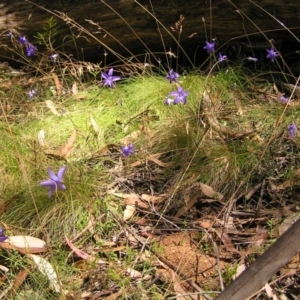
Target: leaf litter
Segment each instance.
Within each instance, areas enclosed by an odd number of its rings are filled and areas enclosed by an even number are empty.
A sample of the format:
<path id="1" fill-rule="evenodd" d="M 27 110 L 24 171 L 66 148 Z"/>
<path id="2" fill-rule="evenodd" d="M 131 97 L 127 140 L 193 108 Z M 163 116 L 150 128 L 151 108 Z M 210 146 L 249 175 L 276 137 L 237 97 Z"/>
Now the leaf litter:
<path id="1" fill-rule="evenodd" d="M 125 122 L 120 126 L 126 135 L 110 144 L 107 140 L 87 159 L 73 149 L 76 139 L 76 129 L 68 130 L 69 139 L 56 144 L 56 157 L 68 158 L 72 157 L 88 165 L 91 170 L 97 167 L 104 167 L 109 176 L 108 186 L 113 183 L 113 188 L 102 188 L 97 190 L 97 196 L 113 198 L 104 218 L 93 224 L 77 238 L 79 246 L 75 246 L 72 238 L 65 240 L 72 254 L 68 265 L 76 264 L 82 268 L 81 288 L 74 295 L 73 299 L 113 299 L 121 296 L 118 284 L 110 284 L 109 272 L 114 272 L 124 278 L 142 283 L 139 292 L 147 294 L 147 286 L 155 286 L 162 297 L 175 295 L 179 299 L 190 293 L 190 298 L 198 299 L 193 293 L 203 294 L 206 299 L 211 298 L 203 289 L 212 290 L 218 293 L 221 280 L 228 284 L 236 271 L 228 276 L 226 266 L 236 265 L 243 269 L 272 242 L 272 239 L 283 233 L 295 220 L 293 216 L 298 215 L 297 201 L 298 169 L 288 176 L 284 176 L 286 170 L 293 162 L 289 154 L 294 148 L 298 149 L 298 140 L 292 141 L 282 132 L 277 135 L 280 144 L 272 144 L 274 164 L 270 173 L 269 157 L 258 167 L 253 177 L 238 189 L 240 182 L 238 176 L 242 177 L 252 169 L 247 168 L 247 159 L 240 165 L 231 162 L 232 153 L 236 154 L 236 160 L 246 153 L 261 156 L 262 144 L 271 137 L 252 120 L 242 123 L 244 118 L 253 114 L 254 101 L 248 107 L 243 99 L 236 98 L 231 107 L 224 103 L 218 93 L 203 92 L 203 106 L 198 116 L 207 127 L 203 131 L 202 140 L 196 145 L 191 141 L 197 155 L 201 153 L 195 162 L 185 160 L 187 145 L 173 152 L 162 146 L 154 147 L 158 142 L 153 125 L 157 120 L 149 120 L 142 114 Z M 15 249 L 24 255 L 38 251 L 43 252 L 47 251 L 44 244 L 31 244 L 29 236 L 25 246 L 4 241 L 0 246 L 8 251 Z M 151 152 L 141 143 L 138 154 L 126 160 L 121 156 L 119 144 L 136 143 L 140 138 L 154 146 Z M 299 260 L 296 256 L 280 273 L 286 276 L 280 283 L 281 288 L 290 281 L 297 281 L 295 277 L 299 269 Z M 60 293 L 60 286 L 46 259 L 37 255 L 41 271 L 52 283 L 52 288 Z M 109 220 L 108 215 L 119 223 L 118 229 L 111 229 L 113 241 L 108 240 L 108 236 L 103 237 L 99 227 Z M 108 130 L 89 113 L 88 118 L 96 137 Z M 61 117 L 55 103 L 49 100 L 46 104 L 55 118 Z M 270 282 L 264 287 L 268 295 L 273 295 L 280 289 Z M 270 101 L 275 101 L 277 94 L 268 89 L 260 92 Z M 53 143 L 40 132 L 38 141 L 42 147 Z M 130 256 L 130 251 L 135 251 L 136 258 L 130 266 L 124 264 L 126 256 Z M 188 131 L 185 122 L 182 129 L 185 138 L 194 133 L 189 121 Z M 57 92 L 62 94 L 62 89 L 59 79 L 54 76 Z M 143 272 L 143 265 L 145 261 L 153 267 L 153 271 Z M 92 267 L 79 261 L 101 262 Z M 119 219 L 113 214 L 118 210 L 123 212 L 123 217 Z M 136 130 L 130 129 L 131 123 L 139 122 Z M 22 280 L 28 275 L 20 273 L 16 278 Z M 169 131 L 171 137 L 181 134 Z M 99 237 L 99 245 L 94 243 L 98 233 Z M 77 95 L 77 91 L 73 85 L 72 94 Z M 219 148 L 220 153 L 214 153 L 214 147 Z M 290 197 L 290 189 L 293 189 L 293 197 Z M 128 293 L 134 293 L 129 285 Z M 146 250 L 151 254 L 143 256 Z M 173 143 L 172 139 L 163 142 Z M 110 128 L 110 135 L 115 129 Z M 98 198 L 91 194 L 93 200 Z M 233 119 L 233 114 L 239 116 Z M 73 236 L 78 233 L 73 231 Z"/>

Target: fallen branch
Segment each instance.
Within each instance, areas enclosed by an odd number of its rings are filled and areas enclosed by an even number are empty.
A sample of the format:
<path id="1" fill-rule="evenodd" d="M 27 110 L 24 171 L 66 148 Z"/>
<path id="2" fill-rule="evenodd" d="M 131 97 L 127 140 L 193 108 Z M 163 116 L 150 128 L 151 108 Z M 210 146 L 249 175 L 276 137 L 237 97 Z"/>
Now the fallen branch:
<path id="1" fill-rule="evenodd" d="M 300 252 L 300 218 L 281 236 L 277 240 L 271 247 L 252 264 L 217 297 L 216 300 L 239 300 L 248 298 L 262 288 L 265 284 L 279 269 L 290 261 L 296 253 Z"/>

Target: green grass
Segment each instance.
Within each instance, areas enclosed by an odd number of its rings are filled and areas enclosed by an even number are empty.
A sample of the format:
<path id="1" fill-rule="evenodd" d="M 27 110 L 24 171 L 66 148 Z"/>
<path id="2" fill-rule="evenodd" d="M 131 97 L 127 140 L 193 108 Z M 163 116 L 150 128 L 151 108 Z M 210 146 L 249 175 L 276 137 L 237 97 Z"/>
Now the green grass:
<path id="1" fill-rule="evenodd" d="M 39 96 L 26 104 L 28 110 L 34 112 L 18 122 L 1 122 L 0 127 L 2 136 L 5 141 L 0 152 L 1 196 L 5 209 L 1 216 L 1 221 L 8 229 L 7 233 L 32 235 L 44 239 L 51 247 L 51 262 L 56 268 L 61 280 L 68 291 L 75 287 L 67 280 L 71 276 L 81 280 L 69 257 L 69 249 L 63 247 L 65 235 L 73 237 L 84 229 L 92 218 L 104 216 L 93 228 L 97 238 L 88 231 L 76 246 L 91 249 L 110 240 L 122 230 L 122 225 L 114 216 L 122 217 L 124 207 L 123 200 L 107 194 L 107 186 L 114 182 L 117 177 L 124 178 L 130 177 L 134 183 L 136 173 L 142 174 L 146 180 L 132 188 L 127 181 L 117 186 L 117 191 L 127 193 L 137 192 L 149 194 L 150 186 L 155 194 L 167 193 L 170 197 L 163 213 L 169 214 L 168 207 L 183 205 L 182 193 L 196 182 L 206 183 L 229 198 L 239 185 L 241 190 L 274 173 L 277 167 L 276 162 L 272 159 L 285 143 L 293 145 L 287 134 L 287 126 L 300 114 L 296 108 L 288 108 L 284 114 L 284 121 L 276 127 L 276 123 L 285 108 L 280 104 L 263 101 L 248 91 L 251 85 L 238 69 L 229 68 L 227 72 L 223 71 L 207 77 L 195 72 L 180 77 L 180 85 L 189 92 L 186 105 L 166 106 L 163 102 L 170 92 L 176 89 L 175 83 L 171 85 L 163 76 L 140 75 L 117 84 L 115 89 L 102 88 L 99 83 L 80 85 L 81 100 L 76 96 L 51 97 L 46 88 L 40 90 Z M 218 122 L 232 130 L 245 131 L 256 130 L 255 135 L 236 138 L 214 130 L 207 122 L 205 113 L 202 108 L 205 90 L 211 95 L 213 110 Z M 68 168 L 64 179 L 67 189 L 48 199 L 46 189 L 39 186 L 39 182 L 46 179 L 49 165 L 55 172 L 65 163 Z M 113 283 L 132 293 L 130 280 L 116 264 L 120 257 L 113 251 L 104 256 L 112 266 L 105 272 L 107 280 L 103 282 L 105 288 Z M 66 160 L 53 156 L 66 142 L 75 128 L 77 135 L 70 157 Z M 37 291 L 43 289 L 47 290 L 47 282 L 40 281 L 40 275 L 32 273 L 24 286 Z M 146 161 L 148 156 L 162 152 L 159 158 L 163 163 L 173 163 L 168 167 L 161 167 L 159 174 L 150 179 L 157 165 Z M 127 158 L 122 157 L 119 146 L 133 142 L 136 154 Z M 124 262 L 128 268 L 134 263 L 137 252 L 128 245 Z M 52 100 L 58 112 L 65 112 L 58 116 L 54 115 L 46 106 L 44 100 Z M 152 265 L 146 262 L 137 265 L 141 271 L 151 273 Z M 38 144 L 37 136 L 40 129 L 45 131 L 44 147 Z M 98 151 L 112 144 L 118 149 L 104 154 Z M 99 135 L 94 131 L 90 119 L 91 115 L 100 129 Z M 130 164 L 140 160 L 146 162 L 133 169 Z M 289 170 L 293 168 L 292 164 L 285 166 L 284 176 L 289 176 Z M 17 272 L 18 267 L 12 266 L 10 272 Z M 238 99 L 243 113 L 239 114 Z M 20 265 L 25 266 L 29 263 L 21 261 Z M 43 299 L 54 299 L 45 295 Z M 120 168 L 114 174 L 113 168 Z"/>

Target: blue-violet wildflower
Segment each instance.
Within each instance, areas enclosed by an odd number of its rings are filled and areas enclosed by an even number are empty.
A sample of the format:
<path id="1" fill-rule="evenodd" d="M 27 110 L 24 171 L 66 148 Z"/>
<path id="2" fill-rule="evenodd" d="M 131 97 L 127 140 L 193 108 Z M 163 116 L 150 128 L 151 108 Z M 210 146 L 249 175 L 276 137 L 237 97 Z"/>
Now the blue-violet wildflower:
<path id="1" fill-rule="evenodd" d="M 27 44 L 27 40 L 25 36 L 19 36 L 18 39 L 20 44 L 24 46 L 25 45 Z"/>
<path id="2" fill-rule="evenodd" d="M 294 123 L 288 126 L 288 131 L 290 138 L 294 138 L 296 133 L 297 128 L 295 124 Z"/>
<path id="3" fill-rule="evenodd" d="M 284 103 L 287 103 L 289 100 L 289 98 L 284 96 L 284 95 L 285 94 L 281 95 L 280 100 L 281 101 Z"/>
<path id="4" fill-rule="evenodd" d="M 173 82 L 177 82 L 177 78 L 179 77 L 179 74 L 173 71 L 173 70 L 172 68 L 169 72 L 169 73 L 165 78 L 169 80 L 171 84 Z"/>
<path id="5" fill-rule="evenodd" d="M 30 100 L 32 100 L 37 90 L 35 88 L 34 90 L 30 90 L 28 94 Z"/>
<path id="6" fill-rule="evenodd" d="M 212 53 L 216 50 L 214 49 L 215 45 L 215 42 L 210 43 L 206 41 L 206 46 L 202 48 L 207 50 L 207 53 Z"/>
<path id="7" fill-rule="evenodd" d="M 113 88 L 114 84 L 114 82 L 119 80 L 122 79 L 118 76 L 113 76 L 113 68 L 111 68 L 108 72 L 107 74 L 102 72 L 101 75 L 101 76 L 103 80 L 103 86 L 108 86 L 112 88 Z"/>
<path id="8" fill-rule="evenodd" d="M 274 64 L 274 59 L 280 55 L 275 51 L 273 47 L 272 46 L 270 50 L 268 49 L 266 49 L 268 53 L 267 56 L 268 60 L 269 58 Z"/>
<path id="9" fill-rule="evenodd" d="M 175 105 L 181 102 L 184 104 L 186 104 L 186 97 L 188 96 L 188 92 L 183 89 L 182 87 L 178 87 L 178 90 L 170 93 L 169 96 L 175 97 L 174 102 Z"/>
<path id="10" fill-rule="evenodd" d="M 36 55 L 37 47 L 33 45 L 30 43 L 28 43 L 26 47 L 26 55 L 29 57 Z"/>
<path id="11" fill-rule="evenodd" d="M 121 147 L 121 150 L 124 156 L 127 157 L 131 154 L 134 154 L 133 145 L 132 143 L 127 146 Z"/>
<path id="12" fill-rule="evenodd" d="M 51 197 L 53 193 L 59 189 L 60 190 L 65 190 L 66 188 L 62 181 L 63 181 L 63 177 L 67 167 L 66 166 L 62 166 L 64 167 L 60 168 L 57 174 L 57 175 L 50 169 L 52 168 L 48 168 L 49 179 L 41 182 L 40 185 L 40 186 L 44 186 L 49 188 L 48 195 L 49 199 Z"/>
<path id="13" fill-rule="evenodd" d="M 0 226 L 0 242 L 4 242 L 8 237 L 4 235 L 3 230 Z"/>
<path id="14" fill-rule="evenodd" d="M 57 54 L 53 54 L 49 56 L 50 60 L 54 62 L 56 62 L 58 55 Z"/>
<path id="15" fill-rule="evenodd" d="M 218 62 L 221 62 L 227 59 L 227 56 L 225 55 L 221 55 L 223 54 L 219 53 Z"/>

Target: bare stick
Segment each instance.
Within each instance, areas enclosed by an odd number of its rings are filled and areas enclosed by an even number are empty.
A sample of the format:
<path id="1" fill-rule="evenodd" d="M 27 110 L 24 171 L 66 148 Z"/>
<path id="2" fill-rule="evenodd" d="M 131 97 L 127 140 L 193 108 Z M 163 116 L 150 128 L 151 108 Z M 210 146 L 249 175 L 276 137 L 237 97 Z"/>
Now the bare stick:
<path id="1" fill-rule="evenodd" d="M 289 262 L 297 252 L 300 252 L 300 219 L 298 219 L 283 235 L 279 237 L 277 241 L 262 255 L 252 264 L 217 297 L 216 300 L 237 300 L 246 299 L 253 295 L 257 290 L 261 289 L 270 278 L 274 274 L 283 266 Z"/>

